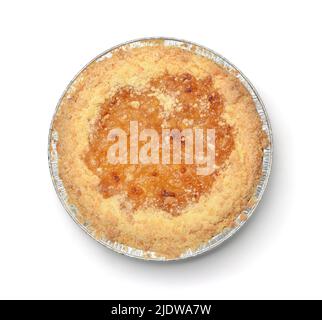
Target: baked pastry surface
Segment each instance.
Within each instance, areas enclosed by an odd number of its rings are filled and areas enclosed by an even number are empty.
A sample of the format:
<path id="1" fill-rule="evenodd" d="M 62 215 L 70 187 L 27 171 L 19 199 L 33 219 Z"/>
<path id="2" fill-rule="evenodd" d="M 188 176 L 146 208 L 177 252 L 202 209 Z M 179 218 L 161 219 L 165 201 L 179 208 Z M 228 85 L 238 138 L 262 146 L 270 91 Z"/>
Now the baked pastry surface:
<path id="1" fill-rule="evenodd" d="M 233 224 L 235 219 L 247 208 L 252 205 L 254 192 L 262 172 L 263 150 L 267 143 L 267 138 L 262 128 L 262 124 L 251 96 L 239 80 L 216 63 L 189 50 L 163 45 L 162 41 L 154 41 L 152 46 L 134 48 L 128 45 L 115 50 L 111 54 L 90 64 L 77 78 L 64 96 L 58 109 L 52 127 L 58 134 L 59 175 L 67 192 L 69 202 L 78 208 L 77 220 L 88 224 L 97 239 L 106 239 L 169 258 L 178 257 L 188 249 L 195 249 Z M 129 121 L 138 121 L 139 129 L 152 128 L 161 134 L 163 128 L 175 128 L 182 130 L 189 128 L 215 128 L 216 169 L 211 175 L 196 175 L 196 164 L 111 164 L 106 161 L 109 145 L 106 141 L 106 134 L 113 128 L 120 128 L 129 133 Z M 182 141 L 183 149 L 186 141 Z"/>

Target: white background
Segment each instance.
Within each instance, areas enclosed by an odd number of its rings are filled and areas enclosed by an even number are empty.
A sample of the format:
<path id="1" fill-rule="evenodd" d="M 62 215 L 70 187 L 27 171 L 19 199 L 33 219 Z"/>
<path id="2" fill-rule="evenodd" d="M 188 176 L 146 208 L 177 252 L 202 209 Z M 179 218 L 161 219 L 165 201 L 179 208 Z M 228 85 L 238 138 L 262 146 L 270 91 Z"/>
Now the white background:
<path id="1" fill-rule="evenodd" d="M 322 246 L 321 174 L 322 56 L 321 37 L 322 25 L 320 1 L 92 1 L 2 1 L 0 5 L 0 135 L 1 139 L 0 176 L 0 298 L 42 298 L 155 299 L 205 298 L 209 299 L 322 298 Z M 110 47 L 128 40 L 151 36 L 165 36 L 186 39 L 202 44 L 222 54 L 241 69 L 257 88 L 266 105 L 273 127 L 275 150 L 272 176 L 264 197 L 254 216 L 240 232 L 217 250 L 193 260 L 166 264 L 138 261 L 111 252 L 88 237 L 63 210 L 52 185 L 47 164 L 47 138 L 50 122 L 57 102 L 66 85 L 79 70 L 96 55 Z"/>

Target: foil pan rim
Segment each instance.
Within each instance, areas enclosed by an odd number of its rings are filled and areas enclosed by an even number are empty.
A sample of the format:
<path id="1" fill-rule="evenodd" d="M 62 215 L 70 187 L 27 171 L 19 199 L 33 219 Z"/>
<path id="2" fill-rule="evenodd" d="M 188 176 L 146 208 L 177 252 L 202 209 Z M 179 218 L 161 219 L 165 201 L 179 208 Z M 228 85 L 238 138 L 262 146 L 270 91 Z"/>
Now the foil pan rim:
<path id="1" fill-rule="evenodd" d="M 76 223 L 92 238 L 104 246 L 116 252 L 130 257 L 148 261 L 160 261 L 164 262 L 179 261 L 195 257 L 205 253 L 217 247 L 233 236 L 250 218 L 256 209 L 265 191 L 271 173 L 273 153 L 273 137 L 271 125 L 265 106 L 260 96 L 254 86 L 249 80 L 237 67 L 224 57 L 211 49 L 193 42 L 185 40 L 169 37 L 148 37 L 128 41 L 112 47 L 104 51 L 95 57 L 80 70 L 68 84 L 62 94 L 56 106 L 50 125 L 48 140 L 48 162 L 51 178 L 57 195 L 65 210 Z M 89 226 L 80 223 L 77 218 L 77 208 L 68 202 L 68 197 L 58 172 L 58 154 L 56 150 L 56 143 L 58 139 L 57 133 L 53 131 L 53 124 L 56 114 L 65 95 L 74 82 L 81 73 L 93 63 L 101 59 L 116 49 L 136 43 L 146 43 L 150 41 L 164 41 L 166 46 L 193 46 L 201 50 L 195 53 L 207 57 L 224 68 L 229 72 L 234 72 L 234 76 L 238 78 L 243 84 L 251 95 L 256 106 L 257 111 L 261 119 L 264 130 L 267 134 L 269 142 L 268 146 L 264 151 L 262 167 L 262 175 L 255 191 L 256 201 L 252 207 L 247 209 L 240 213 L 246 214 L 246 220 L 240 220 L 239 215 L 236 220 L 236 226 L 225 230 L 212 238 L 206 243 L 195 250 L 190 249 L 177 258 L 168 258 L 157 256 L 152 252 L 146 252 L 142 250 L 133 248 L 116 242 L 112 242 L 108 240 L 97 239 L 89 229 Z"/>

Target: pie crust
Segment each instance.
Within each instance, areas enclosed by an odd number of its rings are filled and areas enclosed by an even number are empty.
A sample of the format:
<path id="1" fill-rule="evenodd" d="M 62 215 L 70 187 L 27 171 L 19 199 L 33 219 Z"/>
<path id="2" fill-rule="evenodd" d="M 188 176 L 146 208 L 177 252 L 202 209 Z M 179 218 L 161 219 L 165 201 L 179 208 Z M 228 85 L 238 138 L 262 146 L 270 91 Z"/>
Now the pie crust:
<path id="1" fill-rule="evenodd" d="M 148 252 L 153 252 L 159 257 L 176 258 L 189 249 L 194 250 L 228 227 L 233 226 L 236 217 L 253 204 L 253 196 L 262 172 L 263 152 L 268 140 L 251 95 L 236 76 L 211 60 L 196 53 L 193 48 L 165 46 L 163 40 L 153 40 L 149 46 L 137 47 L 126 45 L 113 50 L 110 54 L 93 62 L 80 73 L 63 97 L 55 115 L 52 128 L 58 135 L 58 170 L 68 197 L 68 202 L 77 207 L 77 220 L 89 226 L 96 239 L 105 239 Z M 194 165 L 154 164 L 108 164 L 105 160 L 107 148 L 104 138 L 107 131 L 115 127 L 120 127 L 127 131 L 130 120 L 137 120 L 141 126 L 159 130 L 163 128 L 214 127 L 216 131 L 216 171 L 208 176 L 196 176 Z"/>

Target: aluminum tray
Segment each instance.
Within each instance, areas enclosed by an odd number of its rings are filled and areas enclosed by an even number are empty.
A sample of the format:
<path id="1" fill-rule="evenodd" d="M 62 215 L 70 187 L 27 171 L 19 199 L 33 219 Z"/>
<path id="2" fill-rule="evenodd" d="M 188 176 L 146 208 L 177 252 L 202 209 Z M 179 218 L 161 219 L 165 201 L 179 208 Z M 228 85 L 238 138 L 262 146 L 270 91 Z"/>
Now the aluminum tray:
<path id="1" fill-rule="evenodd" d="M 103 245 L 119 253 L 132 257 L 147 260 L 167 261 L 184 259 L 197 256 L 210 250 L 218 246 L 237 232 L 247 221 L 251 216 L 256 208 L 265 190 L 269 177 L 271 171 L 273 146 L 271 126 L 263 102 L 254 87 L 239 69 L 238 69 L 226 59 L 220 55 L 209 49 L 194 43 L 187 41 L 170 38 L 145 38 L 131 41 L 121 44 L 103 52 L 86 65 L 74 78 L 68 85 L 58 102 L 53 119 L 54 120 L 57 111 L 64 96 L 77 77 L 92 63 L 110 56 L 113 54 L 113 50 L 126 46 L 130 48 L 155 45 L 159 40 L 164 40 L 164 45 L 169 46 L 181 47 L 186 50 L 190 50 L 194 47 L 195 53 L 208 58 L 222 66 L 229 72 L 239 79 L 250 93 L 256 106 L 257 111 L 262 121 L 263 129 L 267 134 L 269 141 L 268 145 L 264 152 L 261 178 L 255 192 L 255 196 L 256 200 L 252 207 L 243 212 L 243 218 L 237 217 L 234 228 L 227 228 L 221 233 L 215 236 L 196 250 L 188 250 L 179 257 L 175 259 L 169 259 L 155 255 L 153 252 L 148 252 L 127 246 L 120 243 L 95 238 L 87 224 L 81 224 L 77 218 L 77 208 L 68 202 L 68 195 L 59 176 L 58 159 L 59 156 L 57 152 L 56 147 L 59 138 L 57 133 L 52 128 L 53 120 L 51 124 L 49 134 L 48 154 L 49 168 L 53 183 L 58 196 L 65 209 L 77 224 L 90 236 Z"/>

